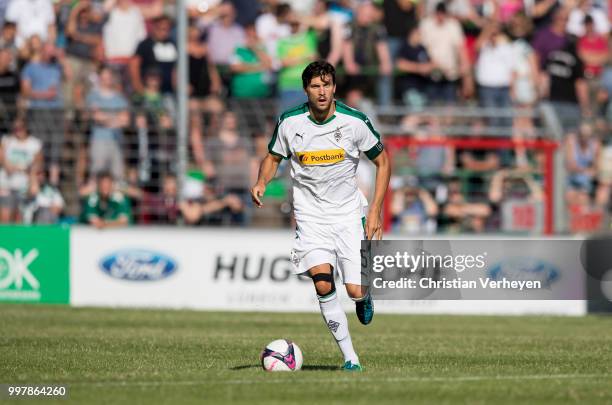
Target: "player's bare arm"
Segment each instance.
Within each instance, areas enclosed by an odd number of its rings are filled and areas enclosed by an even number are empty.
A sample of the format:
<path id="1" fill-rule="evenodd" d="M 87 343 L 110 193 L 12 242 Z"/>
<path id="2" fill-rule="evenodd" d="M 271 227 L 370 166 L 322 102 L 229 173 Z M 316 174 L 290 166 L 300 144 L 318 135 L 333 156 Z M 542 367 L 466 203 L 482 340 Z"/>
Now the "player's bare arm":
<path id="1" fill-rule="evenodd" d="M 376 174 L 375 191 L 373 199 L 370 206 L 365 225 L 367 238 L 372 240 L 374 236 L 378 239 L 381 239 L 383 230 L 382 225 L 382 207 L 390 179 L 390 163 L 386 151 L 383 150 L 372 162 L 376 165 Z"/>
<path id="2" fill-rule="evenodd" d="M 275 175 L 281 160 L 281 158 L 272 154 L 268 154 L 262 161 L 259 168 L 258 178 L 256 183 L 251 190 L 251 196 L 254 203 L 260 208 L 263 206 L 261 199 L 264 195 L 267 184 L 273 179 Z"/>

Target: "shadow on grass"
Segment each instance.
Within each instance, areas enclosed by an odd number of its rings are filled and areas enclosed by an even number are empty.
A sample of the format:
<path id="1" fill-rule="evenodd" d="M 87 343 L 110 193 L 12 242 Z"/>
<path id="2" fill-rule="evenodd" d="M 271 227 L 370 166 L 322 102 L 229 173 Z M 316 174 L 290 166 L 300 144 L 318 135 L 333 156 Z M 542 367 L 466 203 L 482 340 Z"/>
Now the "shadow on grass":
<path id="1" fill-rule="evenodd" d="M 322 365 L 303 365 L 302 368 L 303 371 L 336 371 L 340 370 L 340 366 Z M 231 367 L 230 370 L 237 371 L 249 369 L 261 368 L 261 365 L 257 364 L 256 365 L 251 364 L 247 365 L 243 365 Z"/>

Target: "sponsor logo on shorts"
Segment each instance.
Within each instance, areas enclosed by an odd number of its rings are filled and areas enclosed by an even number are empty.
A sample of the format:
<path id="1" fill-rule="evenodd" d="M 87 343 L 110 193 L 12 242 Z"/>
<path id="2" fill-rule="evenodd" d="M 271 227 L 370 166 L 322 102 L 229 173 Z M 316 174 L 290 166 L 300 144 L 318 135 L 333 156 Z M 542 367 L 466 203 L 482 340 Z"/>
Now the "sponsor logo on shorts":
<path id="1" fill-rule="evenodd" d="M 302 165 L 319 165 L 334 164 L 343 161 L 345 158 L 345 151 L 342 149 L 335 149 L 333 150 L 325 150 L 317 151 L 299 152 L 297 153 L 298 159 Z"/>

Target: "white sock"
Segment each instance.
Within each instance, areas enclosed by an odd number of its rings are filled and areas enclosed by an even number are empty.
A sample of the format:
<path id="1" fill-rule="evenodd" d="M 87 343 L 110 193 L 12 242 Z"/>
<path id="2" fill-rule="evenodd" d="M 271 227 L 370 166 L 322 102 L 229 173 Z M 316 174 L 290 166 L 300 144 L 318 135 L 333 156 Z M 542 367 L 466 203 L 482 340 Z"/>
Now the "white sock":
<path id="1" fill-rule="evenodd" d="M 363 297 L 359 298 L 352 298 L 351 296 L 351 300 L 355 302 L 355 303 L 360 302 L 366 300 L 369 296 L 369 290 Z"/>
<path id="2" fill-rule="evenodd" d="M 341 306 L 338 298 L 336 292 L 319 298 L 320 309 L 325 323 L 335 339 L 344 357 L 344 361 L 350 361 L 354 364 L 359 364 L 359 360 L 357 355 L 354 350 L 348 327 L 348 321 L 345 313 Z"/>

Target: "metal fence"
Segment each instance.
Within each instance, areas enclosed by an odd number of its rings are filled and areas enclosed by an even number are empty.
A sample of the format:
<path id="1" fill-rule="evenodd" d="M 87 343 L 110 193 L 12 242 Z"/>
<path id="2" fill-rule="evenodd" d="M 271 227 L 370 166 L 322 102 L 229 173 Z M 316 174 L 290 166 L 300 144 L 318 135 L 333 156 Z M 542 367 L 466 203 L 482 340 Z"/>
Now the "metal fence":
<path id="1" fill-rule="evenodd" d="M 114 177 L 116 190 L 122 192 L 129 203 L 133 223 L 283 227 L 291 225 L 291 196 L 286 163 L 281 166 L 279 176 L 269 185 L 264 209 L 253 210 L 248 191 L 255 178 L 259 162 L 267 152 L 267 143 L 277 115 L 276 100 L 229 100 L 226 105 L 220 102 L 204 103 L 192 102 L 190 106 L 188 156 L 181 156 L 177 146 L 175 110 L 171 102 L 147 109 L 130 108 L 122 118 L 120 111 L 94 111 L 72 108 L 19 111 L 4 106 L 0 128 L 3 134 L 10 134 L 15 117 L 24 116 L 31 136 L 41 140 L 48 183 L 57 187 L 65 202 L 62 218 L 66 221 L 79 221 L 88 197 L 96 190 L 96 175 L 108 172 Z M 567 192 L 564 150 L 565 130 L 553 108 L 544 104 L 533 109 L 485 109 L 473 106 L 412 109 L 402 106 L 377 107 L 358 99 L 356 107 L 367 113 L 383 135 L 414 140 L 408 148 L 393 146 L 394 179 L 386 214 L 393 222 L 390 227 L 399 232 L 522 232 L 541 233 L 546 227 L 544 217 L 548 216 L 556 233 L 591 231 L 607 226 L 608 208 L 593 205 L 593 190 L 582 206 L 566 206 Z M 412 220 L 403 218 L 409 208 L 402 201 L 416 184 L 430 195 L 437 208 L 435 214 L 427 214 L 423 226 L 415 227 Z M 502 192 L 508 192 L 513 198 L 503 197 L 501 205 L 490 200 L 495 175 L 501 171 L 511 174 L 502 183 Z M 358 169 L 358 179 L 367 194 L 373 186 L 373 167 L 366 162 Z M 479 215 L 451 216 L 453 209 L 475 210 L 486 205 L 489 210 L 476 227 L 472 220 Z M 544 141 L 558 145 L 548 164 L 532 142 Z M 511 146 L 481 148 L 483 140 L 509 141 Z M 532 200 L 524 185 L 540 188 L 543 198 Z M 453 205 L 449 198 L 457 187 L 464 202 Z M 180 159 L 187 161 L 187 173 L 177 174 Z M 508 178 L 533 180 L 520 186 Z M 522 191 L 512 190 L 512 185 L 523 187 Z"/>

